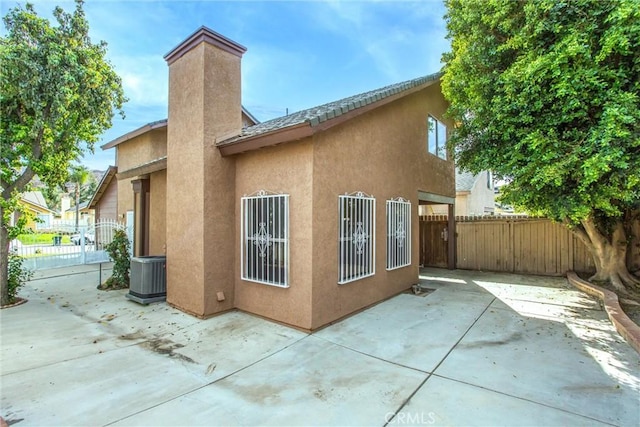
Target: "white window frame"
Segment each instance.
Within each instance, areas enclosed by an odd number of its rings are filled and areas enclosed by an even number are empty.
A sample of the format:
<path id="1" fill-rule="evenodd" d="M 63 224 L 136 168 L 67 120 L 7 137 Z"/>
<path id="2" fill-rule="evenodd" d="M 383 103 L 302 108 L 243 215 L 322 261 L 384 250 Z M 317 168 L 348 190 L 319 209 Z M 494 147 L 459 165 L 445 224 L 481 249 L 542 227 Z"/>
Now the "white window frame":
<path id="1" fill-rule="evenodd" d="M 344 284 L 375 275 L 375 198 L 362 192 L 339 195 L 338 211 L 339 225 L 339 249 L 338 253 L 339 273 L 338 284 Z"/>
<path id="2" fill-rule="evenodd" d="M 446 147 L 447 137 L 447 127 L 443 122 L 431 115 L 428 115 L 427 122 L 427 148 L 428 152 L 444 160 L 447 160 L 447 151 Z"/>
<path id="3" fill-rule="evenodd" d="M 412 232 L 411 223 L 412 217 L 411 202 L 401 197 L 386 201 L 387 226 L 387 257 L 386 270 L 393 270 L 411 265 L 411 250 Z"/>
<path id="4" fill-rule="evenodd" d="M 289 287 L 289 194 L 283 194 L 271 193 L 264 190 L 261 190 L 252 195 L 241 197 L 241 276 L 243 280 L 285 288 Z"/>

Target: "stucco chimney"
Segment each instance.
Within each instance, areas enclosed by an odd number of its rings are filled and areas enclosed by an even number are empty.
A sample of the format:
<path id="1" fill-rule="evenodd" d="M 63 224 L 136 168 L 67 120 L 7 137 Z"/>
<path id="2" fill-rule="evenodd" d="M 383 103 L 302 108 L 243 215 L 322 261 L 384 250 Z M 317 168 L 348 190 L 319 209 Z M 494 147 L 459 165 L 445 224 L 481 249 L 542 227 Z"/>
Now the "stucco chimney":
<path id="1" fill-rule="evenodd" d="M 169 102 L 167 148 L 166 222 L 167 254 L 167 301 L 171 304 L 199 316 L 206 316 L 233 308 L 233 289 L 235 269 L 235 164 L 233 158 L 223 158 L 215 146 L 216 141 L 238 135 L 242 129 L 241 106 L 241 58 L 246 48 L 205 27 L 201 28 L 165 56 L 169 69 Z M 220 291 L 229 297 L 221 301 L 216 297 Z"/>

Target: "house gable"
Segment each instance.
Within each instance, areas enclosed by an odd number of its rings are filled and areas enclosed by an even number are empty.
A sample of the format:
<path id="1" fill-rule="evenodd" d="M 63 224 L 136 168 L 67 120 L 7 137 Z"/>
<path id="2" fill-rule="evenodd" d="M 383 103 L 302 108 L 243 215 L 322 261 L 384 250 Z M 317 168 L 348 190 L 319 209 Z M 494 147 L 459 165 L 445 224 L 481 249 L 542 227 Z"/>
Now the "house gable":
<path id="1" fill-rule="evenodd" d="M 325 104 L 271 120 L 243 129 L 241 135 L 217 142 L 216 144 L 224 156 L 236 154 L 273 145 L 284 143 L 301 139 L 345 122 L 369 111 L 387 104 L 418 91 L 439 81 L 441 72 L 388 86 Z"/>

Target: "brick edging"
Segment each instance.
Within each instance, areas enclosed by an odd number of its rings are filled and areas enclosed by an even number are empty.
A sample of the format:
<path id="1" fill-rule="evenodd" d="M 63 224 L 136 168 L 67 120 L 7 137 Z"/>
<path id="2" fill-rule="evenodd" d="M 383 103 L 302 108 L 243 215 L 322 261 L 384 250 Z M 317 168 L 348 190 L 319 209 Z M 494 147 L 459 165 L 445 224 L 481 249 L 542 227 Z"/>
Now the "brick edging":
<path id="1" fill-rule="evenodd" d="M 580 290 L 590 295 L 597 297 L 603 301 L 605 309 L 610 320 L 616 329 L 637 352 L 640 353 L 640 327 L 631 320 L 622 309 L 619 304 L 618 296 L 613 292 L 590 283 L 579 278 L 575 272 L 567 272 L 567 280 L 574 286 Z"/>

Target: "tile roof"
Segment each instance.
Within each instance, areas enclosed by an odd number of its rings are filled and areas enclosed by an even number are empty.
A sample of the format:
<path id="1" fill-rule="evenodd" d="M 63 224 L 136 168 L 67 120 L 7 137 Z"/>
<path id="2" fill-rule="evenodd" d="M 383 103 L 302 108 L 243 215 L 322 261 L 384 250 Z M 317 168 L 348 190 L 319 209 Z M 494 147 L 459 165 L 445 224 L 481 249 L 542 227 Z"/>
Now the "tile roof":
<path id="1" fill-rule="evenodd" d="M 455 177 L 456 191 L 471 191 L 477 179 L 480 174 L 475 174 L 468 172 L 462 172 L 456 167 L 455 173 Z"/>
<path id="2" fill-rule="evenodd" d="M 101 144 L 101 149 L 105 150 L 114 147 L 119 144 L 126 141 L 134 138 L 152 130 L 167 127 L 168 122 L 167 118 L 151 122 L 150 122 L 121 136 L 102 145 Z M 257 124 L 261 123 L 243 106 L 241 106 L 241 111 L 251 120 Z"/>
<path id="3" fill-rule="evenodd" d="M 225 145 L 245 139 L 305 123 L 307 123 L 312 127 L 351 111 L 379 101 L 386 98 L 417 87 L 429 82 L 437 80 L 441 77 L 442 73 L 435 73 L 429 75 L 384 87 L 304 110 L 257 124 L 243 129 L 239 136 L 220 141 L 217 145 Z"/>

